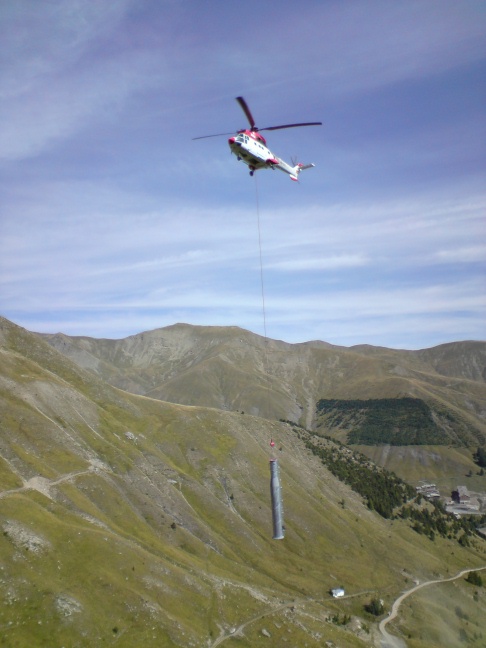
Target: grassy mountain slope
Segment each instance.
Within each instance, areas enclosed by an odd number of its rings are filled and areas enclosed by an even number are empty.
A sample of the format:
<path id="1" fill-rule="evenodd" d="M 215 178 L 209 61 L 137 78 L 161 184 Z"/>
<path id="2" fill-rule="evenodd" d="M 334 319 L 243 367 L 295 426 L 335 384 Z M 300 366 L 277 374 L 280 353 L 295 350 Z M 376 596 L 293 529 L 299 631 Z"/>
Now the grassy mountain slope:
<path id="1" fill-rule="evenodd" d="M 416 485 L 421 481 L 431 482 L 436 484 L 442 495 L 447 496 L 459 485 L 466 485 L 469 490 L 477 492 L 486 492 L 486 477 L 478 474 L 481 469 L 473 462 L 471 448 L 447 446 L 430 446 L 426 445 L 418 446 L 392 446 L 388 445 L 374 446 L 368 446 L 354 445 L 353 448 L 361 452 L 379 465 L 395 473 L 412 484 Z"/>
<path id="2" fill-rule="evenodd" d="M 83 367 L 117 387 L 162 400 L 184 404 L 210 406 L 225 410 L 240 411 L 276 420 L 280 419 L 294 421 L 312 430 L 315 424 L 315 408 L 318 399 L 374 399 L 410 397 L 425 400 L 437 415 L 447 442 L 456 435 L 455 442 L 473 446 L 486 441 L 486 342 L 461 342 L 422 351 L 403 351 L 365 346 L 346 348 L 315 342 L 294 345 L 264 338 L 235 327 L 198 327 L 179 324 L 117 340 L 98 340 L 90 338 L 73 338 L 60 334 L 44 336 L 51 345 Z M 447 415 L 456 423 L 448 430 Z"/>
<path id="3" fill-rule="evenodd" d="M 348 646 L 366 646 L 375 641 L 373 621 L 362 610 L 372 594 L 391 602 L 412 578 L 425 579 L 485 563 L 485 542 L 477 538 L 468 549 L 449 539 L 430 540 L 415 533 L 404 520 L 385 520 L 365 507 L 361 497 L 331 475 L 297 435 L 294 426 L 218 409 L 179 405 L 120 391 L 74 363 L 40 338 L 2 319 L 0 323 L 0 524 L 3 530 L 0 539 L 0 626 L 7 646 L 216 646 L 220 637 L 229 645 L 321 645 L 326 641 Z M 285 541 L 271 540 L 268 455 L 270 437 L 276 439 L 282 480 L 286 528 Z M 343 585 L 352 597 L 338 602 L 329 597 L 328 588 Z M 353 616 L 345 627 L 326 620 L 336 614 Z M 486 610 L 486 597 L 481 596 L 478 605 Z"/>

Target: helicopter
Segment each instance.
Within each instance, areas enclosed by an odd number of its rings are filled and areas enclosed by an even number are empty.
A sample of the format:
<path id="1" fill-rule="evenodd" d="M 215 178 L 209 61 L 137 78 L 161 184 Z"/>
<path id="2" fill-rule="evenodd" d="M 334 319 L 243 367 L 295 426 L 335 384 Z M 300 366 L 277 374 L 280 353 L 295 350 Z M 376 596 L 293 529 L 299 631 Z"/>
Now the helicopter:
<path id="1" fill-rule="evenodd" d="M 251 177 L 257 169 L 278 169 L 288 174 L 293 181 L 297 181 L 300 171 L 316 166 L 312 163 L 308 164 L 296 163 L 289 164 L 277 156 L 268 149 L 265 138 L 261 135 L 261 131 L 267 131 L 306 126 L 315 126 L 322 125 L 322 122 L 314 122 L 298 123 L 267 127 L 260 129 L 256 126 L 253 116 L 244 98 L 240 96 L 236 99 L 249 121 L 250 128 L 238 130 L 236 134 L 228 133 L 222 133 L 197 137 L 192 140 L 206 139 L 204 138 L 232 135 L 228 140 L 231 153 L 235 155 L 238 161 L 244 162 L 249 168 Z"/>

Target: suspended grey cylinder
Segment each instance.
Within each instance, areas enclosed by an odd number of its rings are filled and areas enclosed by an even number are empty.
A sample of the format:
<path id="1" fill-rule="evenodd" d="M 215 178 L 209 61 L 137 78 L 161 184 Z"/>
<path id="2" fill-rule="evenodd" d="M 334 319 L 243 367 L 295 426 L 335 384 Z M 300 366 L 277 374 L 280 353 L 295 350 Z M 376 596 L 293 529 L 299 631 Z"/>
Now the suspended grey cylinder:
<path id="1" fill-rule="evenodd" d="M 283 508 L 281 496 L 281 490 L 279 476 L 278 460 L 274 459 L 270 459 L 270 469 L 271 475 L 270 486 L 272 506 L 273 530 L 273 539 L 284 539 L 283 520 Z"/>

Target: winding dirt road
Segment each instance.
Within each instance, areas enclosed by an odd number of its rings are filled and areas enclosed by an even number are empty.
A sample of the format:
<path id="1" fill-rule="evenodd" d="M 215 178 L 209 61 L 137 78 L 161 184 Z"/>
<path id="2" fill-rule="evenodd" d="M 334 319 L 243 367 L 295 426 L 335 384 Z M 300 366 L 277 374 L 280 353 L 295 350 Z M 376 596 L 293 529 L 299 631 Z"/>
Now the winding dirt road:
<path id="1" fill-rule="evenodd" d="M 404 592 L 394 601 L 390 614 L 379 623 L 379 632 L 381 633 L 380 648 L 406 648 L 406 644 L 403 639 L 393 636 L 386 630 L 386 626 L 397 617 L 400 606 L 406 598 L 422 588 L 432 585 L 453 581 L 462 577 L 469 572 L 486 570 L 486 566 L 464 569 L 454 576 L 447 578 L 425 581 Z M 106 471 L 105 467 L 96 461 L 92 461 L 88 469 L 67 474 L 55 480 L 39 477 L 35 477 L 28 480 L 20 487 L 0 492 L 0 499 L 13 494 L 27 490 L 36 490 L 51 498 L 50 487 L 57 485 L 66 481 L 70 481 L 81 475 L 102 471 Z M 242 636 L 245 628 L 263 617 L 272 615 L 286 608 L 293 607 L 302 600 L 294 599 L 293 601 L 275 606 L 248 619 L 240 625 L 227 632 L 223 631 L 221 635 L 211 644 L 211 648 L 215 648 L 230 638 L 237 636 Z M 359 595 L 364 594 L 360 591 Z"/>
<path id="2" fill-rule="evenodd" d="M 456 575 L 448 578 L 426 581 L 415 586 L 398 597 L 393 604 L 389 616 L 382 620 L 379 625 L 379 629 L 382 635 L 381 644 L 381 648 L 406 648 L 406 644 L 403 640 L 388 633 L 386 629 L 386 625 L 395 619 L 398 614 L 398 611 L 401 604 L 407 597 L 419 590 L 430 585 L 453 581 L 460 578 L 469 572 L 485 570 L 486 566 L 481 567 L 464 569 Z"/>

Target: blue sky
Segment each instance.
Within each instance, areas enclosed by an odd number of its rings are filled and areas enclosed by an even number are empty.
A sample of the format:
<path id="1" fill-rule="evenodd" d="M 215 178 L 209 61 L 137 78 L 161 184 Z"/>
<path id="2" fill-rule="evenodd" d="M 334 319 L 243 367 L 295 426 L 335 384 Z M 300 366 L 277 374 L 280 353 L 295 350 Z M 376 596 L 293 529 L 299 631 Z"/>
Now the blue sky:
<path id="1" fill-rule="evenodd" d="M 202 325 L 239 326 L 263 335 L 259 232 L 261 237 L 267 336 L 293 342 L 319 339 L 346 346 L 362 343 L 415 350 L 454 340 L 486 338 L 485 144 L 486 140 L 486 2 L 435 0 L 392 2 L 388 0 L 223 1 L 171 0 L 50 0 L 5 0 L 0 7 L 0 313 L 29 330 L 117 338 L 180 322 Z M 282 158 L 316 163 L 296 184 L 280 171 L 263 170 L 250 177 L 247 168 L 230 155 L 226 137 L 192 141 L 193 137 L 245 128 L 247 121 L 234 97 L 244 95 L 259 127 L 303 121 L 322 121 L 324 126 L 267 132 L 268 147 Z"/>

